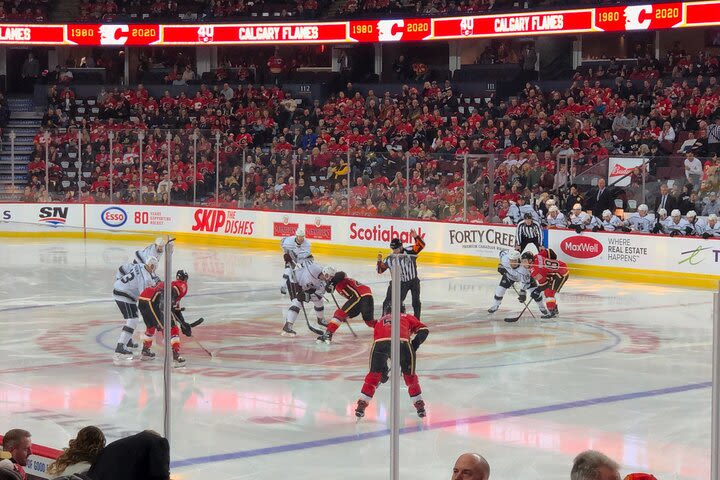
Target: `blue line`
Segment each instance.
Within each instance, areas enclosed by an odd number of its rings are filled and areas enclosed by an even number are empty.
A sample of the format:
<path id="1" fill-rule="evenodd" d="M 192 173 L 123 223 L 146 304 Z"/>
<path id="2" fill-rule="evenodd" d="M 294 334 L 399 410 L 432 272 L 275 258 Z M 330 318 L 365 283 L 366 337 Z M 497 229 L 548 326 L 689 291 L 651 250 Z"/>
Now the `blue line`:
<path id="1" fill-rule="evenodd" d="M 483 423 L 505 419 L 566 410 L 638 399 L 654 397 L 703 389 L 711 387 L 712 382 L 702 382 L 672 387 L 607 396 L 530 408 L 444 421 L 422 425 L 400 428 L 400 434 L 407 434 L 471 424 Z M 324 439 L 228 453 L 197 457 L 171 462 L 171 468 L 179 468 L 197 465 L 241 459 L 309 449 L 346 443 L 351 443 L 389 435 L 389 428 L 377 431 L 358 434 L 346 435 Z"/>

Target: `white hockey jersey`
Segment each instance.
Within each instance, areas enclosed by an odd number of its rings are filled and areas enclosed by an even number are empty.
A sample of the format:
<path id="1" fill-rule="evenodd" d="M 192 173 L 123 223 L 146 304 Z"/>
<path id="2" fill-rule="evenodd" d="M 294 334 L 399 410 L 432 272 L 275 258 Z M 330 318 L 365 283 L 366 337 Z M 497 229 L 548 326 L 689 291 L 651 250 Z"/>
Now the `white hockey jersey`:
<path id="1" fill-rule="evenodd" d="M 651 232 L 654 226 L 655 222 L 654 218 L 650 217 L 649 215 L 641 216 L 638 214 L 631 216 L 628 220 L 629 227 L 634 231 L 647 233 Z"/>
<path id="2" fill-rule="evenodd" d="M 149 246 L 141 250 L 137 250 L 135 253 L 135 256 L 132 263 L 139 264 L 145 264 L 148 258 L 152 257 L 156 257 L 160 263 L 162 252 L 158 252 L 158 246 L 154 243 Z"/>
<path id="3" fill-rule="evenodd" d="M 292 236 L 281 239 L 281 247 L 284 253 L 289 253 L 293 258 L 295 262 L 301 264 L 305 262 L 308 258 L 312 256 L 311 251 L 311 243 L 305 238 L 302 243 L 298 245 L 295 236 Z"/>
<path id="4" fill-rule="evenodd" d="M 503 267 L 506 273 L 504 275 L 511 281 L 520 283 L 522 285 L 522 289 L 527 289 L 531 288 L 532 284 L 530 271 L 520 264 L 517 268 L 513 268 L 510 264 L 510 261 L 508 257 L 509 250 L 505 250 L 500 253 L 500 266 Z"/>
<path id="5" fill-rule="evenodd" d="M 675 223 L 671 216 L 662 221 L 664 233 L 669 234 L 677 230 L 681 235 L 687 235 L 687 228 L 691 226 L 689 222 L 683 218 L 680 218 L 678 223 Z"/>
<path id="6" fill-rule="evenodd" d="M 130 272 L 132 268 L 137 263 L 127 263 L 120 266 L 117 271 L 115 279 L 118 280 Z"/>
<path id="7" fill-rule="evenodd" d="M 547 227 L 562 228 L 567 228 L 567 220 L 565 216 L 562 212 L 558 212 L 557 216 L 553 218 L 549 213 L 545 220 Z"/>
<path id="8" fill-rule="evenodd" d="M 129 303 L 135 303 L 143 290 L 148 287 L 156 284 L 159 279 L 148 271 L 143 264 L 132 264 L 128 273 L 116 280 L 113 286 L 113 298 L 118 301 Z"/>
<path id="9" fill-rule="evenodd" d="M 609 220 L 602 219 L 601 223 L 604 230 L 607 231 L 614 231 L 618 229 L 623 226 L 623 222 L 616 216 L 612 215 Z"/>
<path id="10" fill-rule="evenodd" d="M 323 266 L 316 263 L 307 263 L 298 267 L 294 271 L 295 280 L 303 291 L 309 291 L 314 290 L 322 293 L 327 283 L 319 278 L 319 277 L 323 270 Z"/>
<path id="11" fill-rule="evenodd" d="M 707 219 L 699 219 L 695 226 L 695 230 L 697 235 L 703 236 L 707 233 L 710 237 L 720 237 L 720 221 L 716 221 L 712 227 Z"/>
<path id="12" fill-rule="evenodd" d="M 583 229 L 587 228 L 588 223 L 591 221 L 591 216 L 586 213 L 581 211 L 577 216 L 571 213 L 569 217 L 569 221 L 568 226 L 579 226 L 583 228 Z"/>

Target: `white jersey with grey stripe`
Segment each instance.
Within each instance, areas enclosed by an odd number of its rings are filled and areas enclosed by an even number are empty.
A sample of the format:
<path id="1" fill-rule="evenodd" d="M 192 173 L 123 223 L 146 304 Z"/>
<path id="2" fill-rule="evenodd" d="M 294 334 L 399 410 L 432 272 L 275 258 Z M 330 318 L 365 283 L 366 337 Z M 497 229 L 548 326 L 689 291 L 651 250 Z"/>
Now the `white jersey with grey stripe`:
<path id="1" fill-rule="evenodd" d="M 326 282 L 320 279 L 319 277 L 323 269 L 322 265 L 315 263 L 305 263 L 304 265 L 300 266 L 294 270 L 295 281 L 300 285 L 300 288 L 304 291 L 314 290 L 320 292 L 321 296 L 326 285 Z"/>
<path id="2" fill-rule="evenodd" d="M 523 289 L 531 288 L 532 284 L 530 271 L 520 264 L 517 268 L 513 268 L 510 263 L 509 256 L 510 250 L 503 250 L 500 254 L 500 264 L 505 270 L 504 276 L 509 280 L 513 282 L 517 282 L 521 284 Z"/>
<path id="3" fill-rule="evenodd" d="M 136 303 L 140 293 L 148 287 L 157 284 L 158 278 L 154 276 L 146 269 L 144 265 L 138 264 L 133 264 L 127 274 L 116 280 L 113 286 L 113 298 L 119 302 Z"/>
<path id="4" fill-rule="evenodd" d="M 136 263 L 127 263 L 120 266 L 117 271 L 116 274 L 115 280 L 117 281 L 125 275 L 129 273 L 134 265 L 136 265 Z"/>
<path id="5" fill-rule="evenodd" d="M 539 223 L 535 221 L 530 225 L 526 225 L 524 220 L 517 225 L 516 234 L 516 238 L 515 240 L 517 245 L 520 245 L 524 239 L 532 239 L 533 243 L 537 243 L 539 245 L 543 245 L 543 232 L 542 228 Z"/>
<path id="6" fill-rule="evenodd" d="M 302 263 L 312 256 L 311 251 L 311 243 L 305 238 L 301 244 L 296 243 L 296 236 L 290 236 L 282 239 L 281 243 L 281 247 L 284 253 L 287 253 L 291 255 L 296 263 Z"/>
<path id="7" fill-rule="evenodd" d="M 406 247 L 401 254 L 387 257 L 384 261 L 385 266 L 391 269 L 396 262 L 400 267 L 400 278 L 401 282 L 412 281 L 418 277 L 417 266 L 416 262 L 417 256 L 414 252 L 413 247 Z"/>
<path id="8" fill-rule="evenodd" d="M 137 250 L 134 257 L 133 262 L 135 264 L 143 264 L 147 263 L 148 258 L 152 257 L 156 257 L 160 261 L 163 253 L 158 251 L 158 246 L 154 243 L 149 246 L 141 250 Z"/>

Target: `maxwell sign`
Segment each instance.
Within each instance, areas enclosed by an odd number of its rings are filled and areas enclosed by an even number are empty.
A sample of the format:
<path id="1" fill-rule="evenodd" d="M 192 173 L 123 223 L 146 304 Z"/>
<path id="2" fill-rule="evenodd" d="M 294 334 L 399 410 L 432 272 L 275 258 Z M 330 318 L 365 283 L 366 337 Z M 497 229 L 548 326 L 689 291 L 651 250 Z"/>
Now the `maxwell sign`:
<path id="1" fill-rule="evenodd" d="M 603 251 L 603 245 L 596 239 L 591 237 L 579 236 L 573 236 L 561 241 L 561 250 L 566 254 L 573 258 L 588 259 L 599 256 Z"/>

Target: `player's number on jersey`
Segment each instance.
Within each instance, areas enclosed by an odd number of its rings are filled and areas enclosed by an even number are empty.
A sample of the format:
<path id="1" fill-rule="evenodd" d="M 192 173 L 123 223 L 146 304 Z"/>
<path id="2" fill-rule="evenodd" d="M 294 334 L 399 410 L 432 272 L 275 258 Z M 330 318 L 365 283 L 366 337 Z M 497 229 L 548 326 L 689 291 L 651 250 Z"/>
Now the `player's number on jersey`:
<path id="1" fill-rule="evenodd" d="M 123 284 L 126 284 L 130 282 L 135 278 L 135 273 L 133 272 L 131 272 L 125 275 L 120 279 Z"/>

